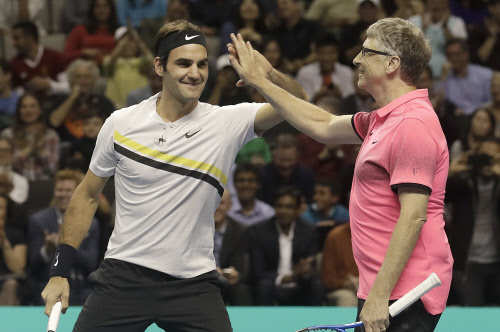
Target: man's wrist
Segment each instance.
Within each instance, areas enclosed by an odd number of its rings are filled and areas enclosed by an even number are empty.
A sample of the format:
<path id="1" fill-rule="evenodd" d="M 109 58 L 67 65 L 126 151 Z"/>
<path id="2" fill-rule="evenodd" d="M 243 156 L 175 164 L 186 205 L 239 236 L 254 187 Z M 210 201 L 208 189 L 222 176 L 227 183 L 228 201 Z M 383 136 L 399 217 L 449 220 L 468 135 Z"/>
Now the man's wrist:
<path id="1" fill-rule="evenodd" d="M 56 276 L 68 278 L 70 277 L 71 270 L 76 258 L 77 253 L 77 249 L 69 245 L 65 244 L 60 244 L 56 250 L 54 257 L 50 264 L 50 277 Z"/>

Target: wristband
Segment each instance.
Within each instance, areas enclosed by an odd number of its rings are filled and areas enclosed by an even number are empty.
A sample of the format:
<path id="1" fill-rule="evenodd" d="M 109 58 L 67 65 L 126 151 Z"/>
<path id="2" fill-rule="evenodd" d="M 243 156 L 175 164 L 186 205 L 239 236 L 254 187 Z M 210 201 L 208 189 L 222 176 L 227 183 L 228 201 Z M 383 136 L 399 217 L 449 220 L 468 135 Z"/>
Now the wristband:
<path id="1" fill-rule="evenodd" d="M 76 257 L 77 249 L 69 245 L 65 244 L 61 244 L 57 248 L 53 259 L 50 264 L 50 269 L 49 273 L 50 277 L 56 276 L 68 278 L 70 277 L 70 272 Z"/>

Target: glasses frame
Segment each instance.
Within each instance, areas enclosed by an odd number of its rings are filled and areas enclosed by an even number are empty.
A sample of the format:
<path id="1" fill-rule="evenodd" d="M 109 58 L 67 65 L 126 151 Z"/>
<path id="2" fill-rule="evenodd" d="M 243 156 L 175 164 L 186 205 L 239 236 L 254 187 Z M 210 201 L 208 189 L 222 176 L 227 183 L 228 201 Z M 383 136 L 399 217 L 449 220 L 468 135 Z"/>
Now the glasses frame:
<path id="1" fill-rule="evenodd" d="M 395 56 L 391 54 L 386 52 L 380 51 L 379 51 L 372 49 L 364 47 L 361 47 L 361 54 L 364 58 L 365 57 L 367 53 L 371 53 L 379 55 L 388 56 Z"/>

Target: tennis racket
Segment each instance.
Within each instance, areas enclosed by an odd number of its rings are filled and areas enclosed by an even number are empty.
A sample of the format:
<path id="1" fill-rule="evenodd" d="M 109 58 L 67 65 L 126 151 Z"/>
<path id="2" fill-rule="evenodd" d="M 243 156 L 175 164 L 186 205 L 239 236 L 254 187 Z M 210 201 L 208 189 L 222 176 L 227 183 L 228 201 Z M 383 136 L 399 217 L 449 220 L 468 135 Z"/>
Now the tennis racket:
<path id="1" fill-rule="evenodd" d="M 438 276 L 433 272 L 430 276 L 395 302 L 389 307 L 389 313 L 391 317 L 394 317 L 418 300 L 425 294 L 432 289 L 437 286 L 441 285 L 441 282 Z M 321 331 L 330 331 L 345 332 L 346 330 L 355 328 L 364 324 L 360 321 L 356 322 L 350 323 L 349 324 L 329 325 L 321 325 L 308 327 L 297 331 L 298 332 Z"/>
<path id="2" fill-rule="evenodd" d="M 47 332 L 56 332 L 61 312 L 62 305 L 63 304 L 59 301 L 54 304 L 54 305 L 51 310 L 50 316 L 49 316 L 47 328 Z"/>

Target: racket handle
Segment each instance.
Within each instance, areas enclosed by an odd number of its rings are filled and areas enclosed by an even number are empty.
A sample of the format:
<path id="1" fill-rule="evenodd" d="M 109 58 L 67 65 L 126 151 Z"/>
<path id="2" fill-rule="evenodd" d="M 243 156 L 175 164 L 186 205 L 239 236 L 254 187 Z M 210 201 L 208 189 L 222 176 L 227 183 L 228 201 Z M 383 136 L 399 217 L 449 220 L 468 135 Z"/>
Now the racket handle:
<path id="1" fill-rule="evenodd" d="M 56 332 L 61 312 L 62 305 L 61 301 L 57 301 L 52 308 L 49 318 L 47 328 L 47 332 Z"/>
<path id="2" fill-rule="evenodd" d="M 395 302 L 389 307 L 389 313 L 391 317 L 394 317 L 418 300 L 425 294 L 432 289 L 437 286 L 441 285 L 441 282 L 439 278 L 436 273 L 432 273 L 429 277 L 422 282 Z"/>

